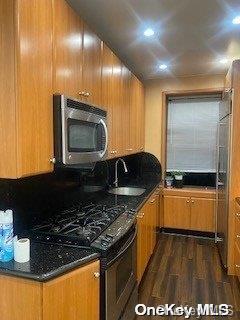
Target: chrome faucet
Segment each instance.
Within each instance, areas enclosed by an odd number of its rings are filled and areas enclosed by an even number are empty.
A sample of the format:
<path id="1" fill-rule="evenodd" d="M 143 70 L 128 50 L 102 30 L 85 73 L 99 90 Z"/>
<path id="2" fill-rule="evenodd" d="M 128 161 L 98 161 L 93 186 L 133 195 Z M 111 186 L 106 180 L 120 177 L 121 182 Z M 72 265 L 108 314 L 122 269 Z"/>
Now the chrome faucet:
<path id="1" fill-rule="evenodd" d="M 127 173 L 128 171 L 125 161 L 121 158 L 119 158 L 115 163 L 115 178 L 114 185 L 117 189 L 118 185 L 118 163 L 121 162 L 122 162 L 124 168 L 124 172 Z"/>

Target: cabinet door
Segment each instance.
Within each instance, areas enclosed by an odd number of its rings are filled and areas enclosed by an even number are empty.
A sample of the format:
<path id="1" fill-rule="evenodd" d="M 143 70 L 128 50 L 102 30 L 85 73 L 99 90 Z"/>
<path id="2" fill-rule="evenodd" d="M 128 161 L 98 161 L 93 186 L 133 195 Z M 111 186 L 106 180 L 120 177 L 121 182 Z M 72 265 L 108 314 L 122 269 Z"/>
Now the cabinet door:
<path id="1" fill-rule="evenodd" d="M 53 155 L 53 138 L 52 91 L 52 59 L 53 55 L 52 42 L 52 2 L 48 0 L 34 0 L 30 1 L 16 1 L 17 11 L 17 39 L 16 52 L 17 68 L 16 73 L 17 77 L 16 81 L 17 85 L 17 142 L 18 146 L 17 151 L 17 163 L 18 177 L 53 171 L 53 165 L 49 162 Z"/>
<path id="2" fill-rule="evenodd" d="M 82 98 L 83 100 L 96 105 L 101 106 L 101 65 L 102 45 L 101 41 L 95 33 L 84 23 L 83 40 L 83 62 L 82 77 L 83 81 L 82 88 Z"/>
<path id="3" fill-rule="evenodd" d="M 144 272 L 145 256 L 144 251 L 145 251 L 144 244 L 145 229 L 143 223 L 143 219 L 141 211 L 138 215 L 137 222 L 137 226 L 138 230 L 137 235 L 137 276 L 138 282 L 140 282 L 143 274 Z"/>
<path id="4" fill-rule="evenodd" d="M 133 75 L 132 74 L 131 80 L 131 84 L 130 105 L 130 145 L 134 152 L 139 152 L 144 150 L 144 141 L 145 129 L 144 122 L 145 124 L 144 102 L 144 88 L 141 82 Z"/>
<path id="5" fill-rule="evenodd" d="M 43 284 L 43 320 L 64 320 L 68 319 L 75 320 L 83 319 L 90 320 L 99 320 L 99 304 L 100 298 L 99 294 L 100 284 L 100 278 L 96 276 L 96 272 L 99 272 L 99 262 L 94 262 L 56 279 Z"/>
<path id="6" fill-rule="evenodd" d="M 102 104 L 103 108 L 107 110 L 107 119 L 108 131 L 109 141 L 108 150 L 109 150 L 108 154 L 108 158 L 111 158 L 113 155 L 112 151 L 113 149 L 113 138 L 114 140 L 113 133 L 113 55 L 112 51 L 108 48 L 106 44 L 103 44 L 102 61 L 102 75 L 101 79 L 102 83 Z"/>
<path id="7" fill-rule="evenodd" d="M 112 124 L 112 146 L 111 144 L 112 150 L 110 150 L 111 155 L 116 157 L 121 155 L 122 147 L 122 119 L 121 104 L 122 96 L 121 98 L 122 90 L 122 67 L 121 62 L 116 55 L 113 54 L 113 70 L 112 89 L 113 95 L 112 116 L 113 121 Z"/>
<path id="8" fill-rule="evenodd" d="M 77 13 L 73 10 L 65 0 L 54 0 L 53 3 L 54 24 L 53 22 L 54 32 L 54 63 L 53 76 L 54 84 L 53 88 L 55 93 L 61 93 L 79 99 L 82 86 L 82 46 L 83 24 Z"/>
<path id="9" fill-rule="evenodd" d="M 132 74 L 131 76 L 130 85 L 131 90 L 130 95 L 130 147 L 133 151 L 135 153 L 139 151 L 137 151 L 138 147 L 138 118 L 137 113 L 138 115 L 137 100 L 137 94 L 138 90 L 137 81 L 136 77 Z"/>
<path id="10" fill-rule="evenodd" d="M 174 228 L 185 229 L 189 229 L 190 227 L 190 198 L 186 197 L 170 196 L 164 196 L 164 227 Z"/>
<path id="11" fill-rule="evenodd" d="M 214 232 L 215 230 L 215 200 L 213 199 L 195 198 L 191 198 L 191 223 L 190 228 L 193 230 L 203 231 Z"/>
<path id="12" fill-rule="evenodd" d="M 130 145 L 130 78 L 131 74 L 129 70 L 123 64 L 122 66 L 122 99 L 121 104 L 122 124 L 122 133 L 121 138 L 122 136 L 121 147 L 121 151 L 122 155 L 124 155 L 131 154 L 133 151 Z"/>
<path id="13" fill-rule="evenodd" d="M 1 275 L 0 278 L 1 295 L 0 304 L 1 316 L 1 320 L 42 320 L 42 293 L 41 288 L 42 284 L 40 282 L 23 279 L 11 276 L 7 276 Z"/>
<path id="14" fill-rule="evenodd" d="M 139 94 L 138 92 L 139 97 L 138 118 L 138 150 L 140 151 L 144 151 L 145 141 L 145 100 L 144 87 L 142 83 L 138 80 L 138 88 Z"/>
<path id="15" fill-rule="evenodd" d="M 158 198 L 159 196 L 155 194 L 150 200 L 151 217 L 152 221 L 151 226 L 151 236 L 152 240 L 151 245 L 151 254 L 153 253 L 156 243 L 157 236 L 156 238 L 157 232 L 157 216 L 159 207 L 158 203 L 159 199 Z"/>

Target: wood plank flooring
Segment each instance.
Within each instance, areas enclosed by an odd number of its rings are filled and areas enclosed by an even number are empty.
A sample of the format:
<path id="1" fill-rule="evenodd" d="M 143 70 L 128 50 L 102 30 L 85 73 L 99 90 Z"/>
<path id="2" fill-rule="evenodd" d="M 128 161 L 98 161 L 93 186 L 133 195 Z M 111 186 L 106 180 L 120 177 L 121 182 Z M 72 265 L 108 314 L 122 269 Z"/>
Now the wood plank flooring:
<path id="1" fill-rule="evenodd" d="M 212 240 L 163 234 L 160 234 L 158 243 L 154 254 L 142 281 L 139 291 L 139 303 L 143 303 L 148 306 L 154 306 L 161 305 L 166 303 L 171 304 L 196 306 L 199 303 L 226 304 L 230 304 L 234 306 L 234 315 L 229 319 L 240 319 L 240 285 L 238 280 L 234 277 L 227 276 L 225 272 L 222 268 L 216 246 Z M 164 319 L 164 317 L 156 316 L 139 316 L 138 319 Z M 219 316 L 209 318 L 211 319 L 228 318 Z M 171 319 L 181 319 L 181 317 L 171 317 Z M 204 319 L 208 319 L 205 315 Z"/>

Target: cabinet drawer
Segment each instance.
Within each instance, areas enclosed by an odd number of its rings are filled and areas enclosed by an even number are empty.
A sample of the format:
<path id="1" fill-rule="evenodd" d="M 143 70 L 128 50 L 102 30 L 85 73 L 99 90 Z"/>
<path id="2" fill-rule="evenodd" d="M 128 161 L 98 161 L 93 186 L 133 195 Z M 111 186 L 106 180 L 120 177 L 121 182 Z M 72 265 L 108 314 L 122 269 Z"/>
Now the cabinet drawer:
<path id="1" fill-rule="evenodd" d="M 239 278 L 240 276 L 240 251 L 239 247 L 235 241 L 235 276 L 236 274 Z"/>

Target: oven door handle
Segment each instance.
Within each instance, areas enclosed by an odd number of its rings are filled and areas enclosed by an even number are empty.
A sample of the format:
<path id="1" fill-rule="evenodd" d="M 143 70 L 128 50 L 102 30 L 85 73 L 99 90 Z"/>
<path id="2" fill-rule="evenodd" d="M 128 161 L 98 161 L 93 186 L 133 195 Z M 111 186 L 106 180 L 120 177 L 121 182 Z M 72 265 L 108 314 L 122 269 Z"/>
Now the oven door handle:
<path id="1" fill-rule="evenodd" d="M 101 153 L 101 157 L 102 157 L 106 154 L 108 146 L 108 131 L 106 123 L 101 119 L 100 122 L 101 125 L 103 126 L 105 135 L 105 144 L 103 152 Z"/>
<path id="2" fill-rule="evenodd" d="M 135 230 L 133 234 L 128 240 L 126 244 L 122 247 L 118 253 L 112 260 L 108 261 L 107 266 L 108 267 L 114 263 L 117 259 L 121 258 L 121 256 L 123 256 L 125 252 L 129 249 L 135 240 L 137 235 L 137 228 L 135 228 Z"/>

